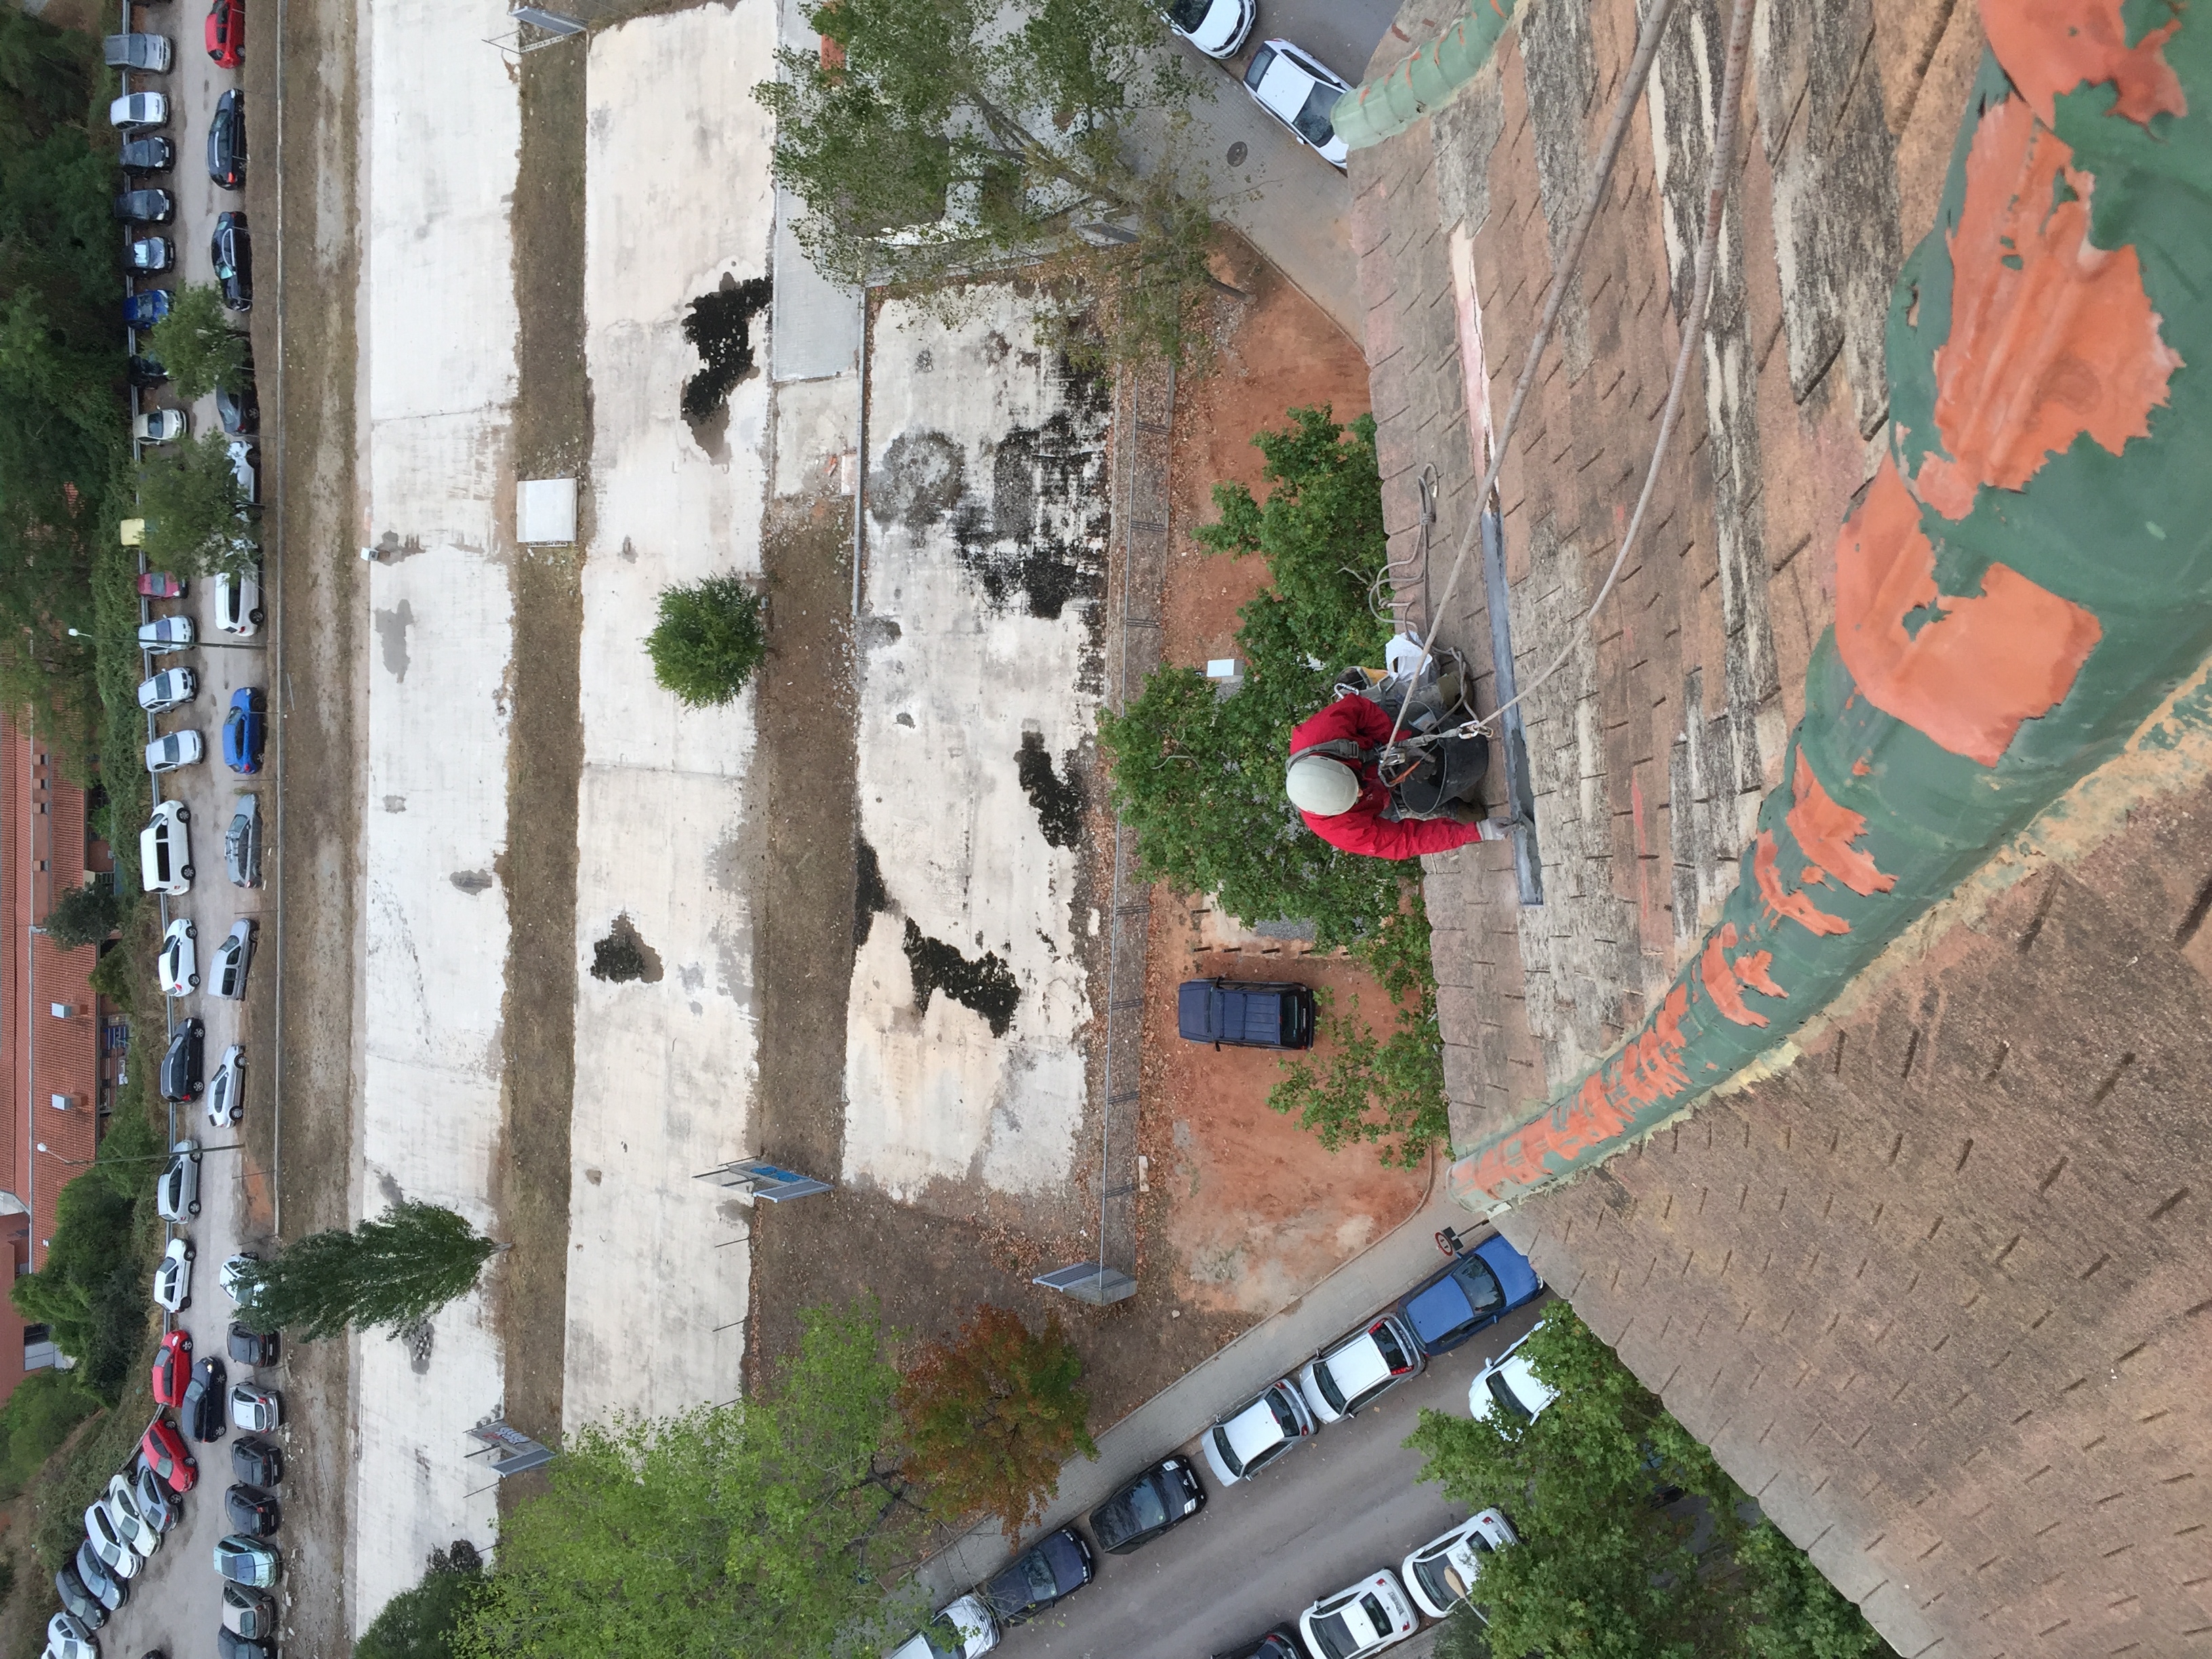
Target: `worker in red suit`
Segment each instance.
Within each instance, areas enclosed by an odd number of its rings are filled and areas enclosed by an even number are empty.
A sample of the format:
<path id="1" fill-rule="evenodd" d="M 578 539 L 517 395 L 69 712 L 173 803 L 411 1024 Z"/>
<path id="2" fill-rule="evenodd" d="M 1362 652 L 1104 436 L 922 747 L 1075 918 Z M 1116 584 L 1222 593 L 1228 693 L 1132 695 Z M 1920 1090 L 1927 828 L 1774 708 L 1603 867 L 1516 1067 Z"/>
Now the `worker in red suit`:
<path id="1" fill-rule="evenodd" d="M 1430 817 L 1400 817 L 1376 766 L 1376 752 L 1391 738 L 1391 714 L 1371 698 L 1356 694 L 1341 696 L 1292 730 L 1285 790 L 1310 829 L 1334 846 L 1353 854 L 1395 860 L 1440 852 L 1475 842 L 1504 840 L 1510 832 L 1510 820 L 1482 817 L 1480 806 L 1462 799 L 1442 801 Z M 1481 762 L 1477 759 L 1469 774 L 1468 793 L 1480 781 Z"/>

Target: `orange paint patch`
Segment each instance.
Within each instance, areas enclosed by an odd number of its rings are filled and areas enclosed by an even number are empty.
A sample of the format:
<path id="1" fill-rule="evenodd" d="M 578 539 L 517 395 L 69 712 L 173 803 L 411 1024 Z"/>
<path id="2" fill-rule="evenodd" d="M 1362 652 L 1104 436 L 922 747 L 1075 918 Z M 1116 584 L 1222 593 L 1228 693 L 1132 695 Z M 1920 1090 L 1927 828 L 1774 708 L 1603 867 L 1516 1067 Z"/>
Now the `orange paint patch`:
<path id="1" fill-rule="evenodd" d="M 1788 918 L 1820 937 L 1850 932 L 1848 921 L 1819 908 L 1802 890 L 1784 891 L 1778 867 L 1778 848 L 1771 831 L 1761 831 L 1755 842 L 1754 874 L 1768 919 L 1774 921 Z"/>
<path id="2" fill-rule="evenodd" d="M 1862 897 L 1895 887 L 1895 877 L 1878 870 L 1870 855 L 1849 845 L 1865 832 L 1865 817 L 1835 802 L 1820 783 L 1802 751 L 1797 754 L 1793 790 L 1794 802 L 1786 820 L 1801 848 L 1825 875 L 1832 876 Z"/>
<path id="3" fill-rule="evenodd" d="M 1747 953 L 1735 959 L 1732 965 L 1736 976 L 1744 985 L 1765 995 L 1786 999 L 1788 993 L 1772 979 L 1771 973 L 1771 952 L 1763 950 Z"/>
<path id="4" fill-rule="evenodd" d="M 2044 714 L 2064 698 L 2102 629 L 2094 615 L 1998 563 L 1987 568 L 1979 596 L 1938 595 L 1934 549 L 1921 528 L 1918 505 L 1887 459 L 1863 501 L 1844 526 L 1838 543 L 1837 644 L 1854 681 L 1875 705 L 1949 750 L 1993 768 L 2024 720 Z M 1924 617 L 1916 634 L 1905 623 L 1916 611 Z"/>
<path id="5" fill-rule="evenodd" d="M 1737 943 L 1736 928 L 1729 922 L 1711 933 L 1700 958 L 1700 973 L 1705 987 L 1723 1015 L 1735 1024 L 1762 1028 L 1769 1024 L 1765 1017 L 1748 1008 L 1743 1000 L 1741 988 L 1724 951 Z"/>
<path id="6" fill-rule="evenodd" d="M 1985 36 L 2008 75 L 2044 124 L 2054 122 L 2056 97 L 2082 85 L 2113 85 L 2118 94 L 2111 112 L 2145 125 L 2157 113 L 2185 114 L 2188 106 L 2179 76 L 2164 58 L 2164 47 L 2180 26 L 2178 19 L 2148 33 L 2133 46 L 2127 45 L 2121 0 L 1985 0 L 1980 9 Z"/>
<path id="7" fill-rule="evenodd" d="M 2166 402 L 2167 382 L 2182 361 L 2160 338 L 2160 319 L 2143 289 L 2140 262 L 2132 246 L 2107 252 L 2089 244 L 2091 175 L 2070 168 L 2071 149 L 2036 122 L 2025 102 L 2009 99 L 1985 113 L 1970 149 L 1961 216 L 1948 240 L 1954 270 L 1951 332 L 1933 359 L 1938 389 L 1934 415 L 1946 457 L 1930 454 L 1913 484 L 1919 498 L 1953 520 L 1966 516 L 1982 485 L 2019 490 L 2047 460 L 2084 433 L 2116 455 L 2130 438 L 2148 435 L 2148 411 Z"/>

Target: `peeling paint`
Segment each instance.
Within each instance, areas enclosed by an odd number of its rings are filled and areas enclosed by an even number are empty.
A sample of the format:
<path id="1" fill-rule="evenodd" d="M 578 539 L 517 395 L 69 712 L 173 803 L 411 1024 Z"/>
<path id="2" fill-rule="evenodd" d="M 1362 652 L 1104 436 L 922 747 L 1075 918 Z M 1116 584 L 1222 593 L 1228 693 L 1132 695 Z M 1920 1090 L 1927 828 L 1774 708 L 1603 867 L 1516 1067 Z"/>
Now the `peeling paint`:
<path id="1" fill-rule="evenodd" d="M 2085 84 L 2115 88 L 2112 113 L 2145 125 L 2158 114 L 2185 115 L 2188 105 L 2179 75 L 2165 58 L 2166 45 L 2180 27 L 2179 6 L 2160 7 L 2175 14 L 2130 44 L 2124 0 L 1985 0 L 1980 9 L 1985 37 L 2029 107 L 2046 125 L 2053 123 L 2055 97 Z"/>

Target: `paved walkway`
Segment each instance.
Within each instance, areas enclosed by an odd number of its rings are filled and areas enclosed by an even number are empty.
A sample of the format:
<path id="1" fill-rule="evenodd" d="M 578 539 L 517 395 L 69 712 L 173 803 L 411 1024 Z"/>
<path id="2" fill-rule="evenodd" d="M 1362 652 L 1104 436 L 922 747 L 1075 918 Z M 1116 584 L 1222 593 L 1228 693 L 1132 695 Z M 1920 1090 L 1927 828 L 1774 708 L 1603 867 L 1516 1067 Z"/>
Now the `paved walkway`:
<path id="1" fill-rule="evenodd" d="M 1223 1412 L 1249 1398 L 1271 1380 L 1290 1374 L 1323 1344 L 1398 1297 L 1439 1263 L 1433 1234 L 1446 1224 L 1468 1228 L 1468 1212 L 1443 1200 L 1439 1181 L 1427 1206 L 1365 1252 L 1342 1266 L 1297 1301 L 1250 1329 L 1098 1436 L 1099 1458 L 1070 1463 L 1063 1471 L 1057 1498 L 1047 1510 L 1039 1532 L 1067 1523 L 1105 1499 L 1123 1479 L 1191 1442 Z M 986 1522 L 926 1562 L 915 1576 L 938 1606 L 1002 1566 L 1012 1551 L 996 1524 Z"/>

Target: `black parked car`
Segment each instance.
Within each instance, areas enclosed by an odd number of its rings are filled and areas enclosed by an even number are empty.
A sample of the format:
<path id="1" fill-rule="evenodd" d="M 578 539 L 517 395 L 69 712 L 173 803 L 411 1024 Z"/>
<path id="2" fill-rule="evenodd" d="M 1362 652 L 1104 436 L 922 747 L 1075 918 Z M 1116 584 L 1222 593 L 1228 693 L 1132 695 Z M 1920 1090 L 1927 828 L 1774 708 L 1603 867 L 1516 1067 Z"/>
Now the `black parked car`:
<path id="1" fill-rule="evenodd" d="M 98 1631 L 107 1622 L 108 1610 L 100 1600 L 93 1595 L 72 1566 L 65 1564 L 54 1576 L 54 1583 L 58 1595 L 66 1611 L 92 1631 Z"/>
<path id="2" fill-rule="evenodd" d="M 143 188 L 120 192 L 112 198 L 112 216 L 118 222 L 148 223 L 167 223 L 174 217 L 174 200 L 167 191 L 156 188 Z"/>
<path id="3" fill-rule="evenodd" d="M 1275 1626 L 1254 1640 L 1237 1645 L 1214 1659 L 1305 1659 L 1305 1650 L 1296 1631 L 1289 1625 Z"/>
<path id="4" fill-rule="evenodd" d="M 1291 983 L 1236 981 L 1218 978 L 1184 981 L 1178 989 L 1178 1034 L 1183 1039 L 1214 1044 L 1285 1049 L 1303 1049 L 1312 1046 L 1315 1029 L 1315 997 L 1310 988 Z"/>
<path id="5" fill-rule="evenodd" d="M 1026 1622 L 1038 1613 L 1090 1583 L 1095 1567 L 1090 1549 L 1072 1528 L 1062 1528 L 1042 1539 L 981 1588 L 980 1594 L 1003 1626 L 1014 1626 Z"/>
<path id="6" fill-rule="evenodd" d="M 224 93 L 217 104 L 210 127 L 207 145 L 208 171 L 213 184 L 233 191 L 243 190 L 247 155 L 242 92 L 235 88 Z"/>
<path id="7" fill-rule="evenodd" d="M 131 355 L 127 361 L 127 376 L 130 386 L 143 389 L 160 385 L 168 379 L 167 370 L 158 358 L 144 355 Z"/>
<path id="8" fill-rule="evenodd" d="M 273 1364 L 279 1356 L 280 1340 L 276 1334 L 254 1331 L 234 1321 L 228 1326 L 228 1349 L 229 1357 L 234 1362 L 257 1366 Z"/>
<path id="9" fill-rule="evenodd" d="M 255 384 L 249 368 L 237 391 L 218 384 L 215 393 L 217 412 L 225 434 L 235 437 L 258 435 L 258 410 Z"/>
<path id="10" fill-rule="evenodd" d="M 234 1532 L 254 1537 L 267 1537 L 278 1531 L 281 1522 L 281 1507 L 276 1498 L 248 1485 L 233 1485 L 226 1492 L 225 1504 L 228 1519 Z"/>
<path id="11" fill-rule="evenodd" d="M 283 1469 L 282 1450 L 270 1442 L 256 1436 L 244 1436 L 234 1444 L 232 1458 L 235 1479 L 247 1486 L 264 1488 L 281 1484 Z"/>
<path id="12" fill-rule="evenodd" d="M 202 1020 L 193 1018 L 182 1021 L 175 1027 L 161 1068 L 159 1088 L 163 1099 L 182 1103 L 194 1101 L 203 1093 L 204 1027 Z"/>
<path id="13" fill-rule="evenodd" d="M 210 240 L 210 254 L 226 307 L 236 312 L 250 309 L 252 303 L 251 246 L 246 215 L 241 211 L 229 211 L 220 216 Z"/>
<path id="14" fill-rule="evenodd" d="M 274 1650 L 269 1645 L 238 1636 L 227 1629 L 219 1628 L 216 1632 L 216 1648 L 218 1659 L 273 1659 Z"/>
<path id="15" fill-rule="evenodd" d="M 226 1412 L 226 1369 L 222 1361 L 209 1356 L 195 1366 L 192 1382 L 187 1388 L 179 1414 L 183 1425 L 194 1440 L 209 1444 L 223 1437 L 228 1431 Z"/>
<path id="16" fill-rule="evenodd" d="M 1126 1553 L 1142 1547 L 1201 1509 L 1206 1498 L 1188 1459 L 1176 1455 L 1141 1474 L 1091 1513 L 1088 1523 L 1099 1546 L 1110 1553 Z"/>
<path id="17" fill-rule="evenodd" d="M 141 136 L 127 138 L 121 147 L 120 166 L 126 173 L 139 175 L 169 172 L 173 165 L 174 148 L 169 137 L 158 136 Z"/>

